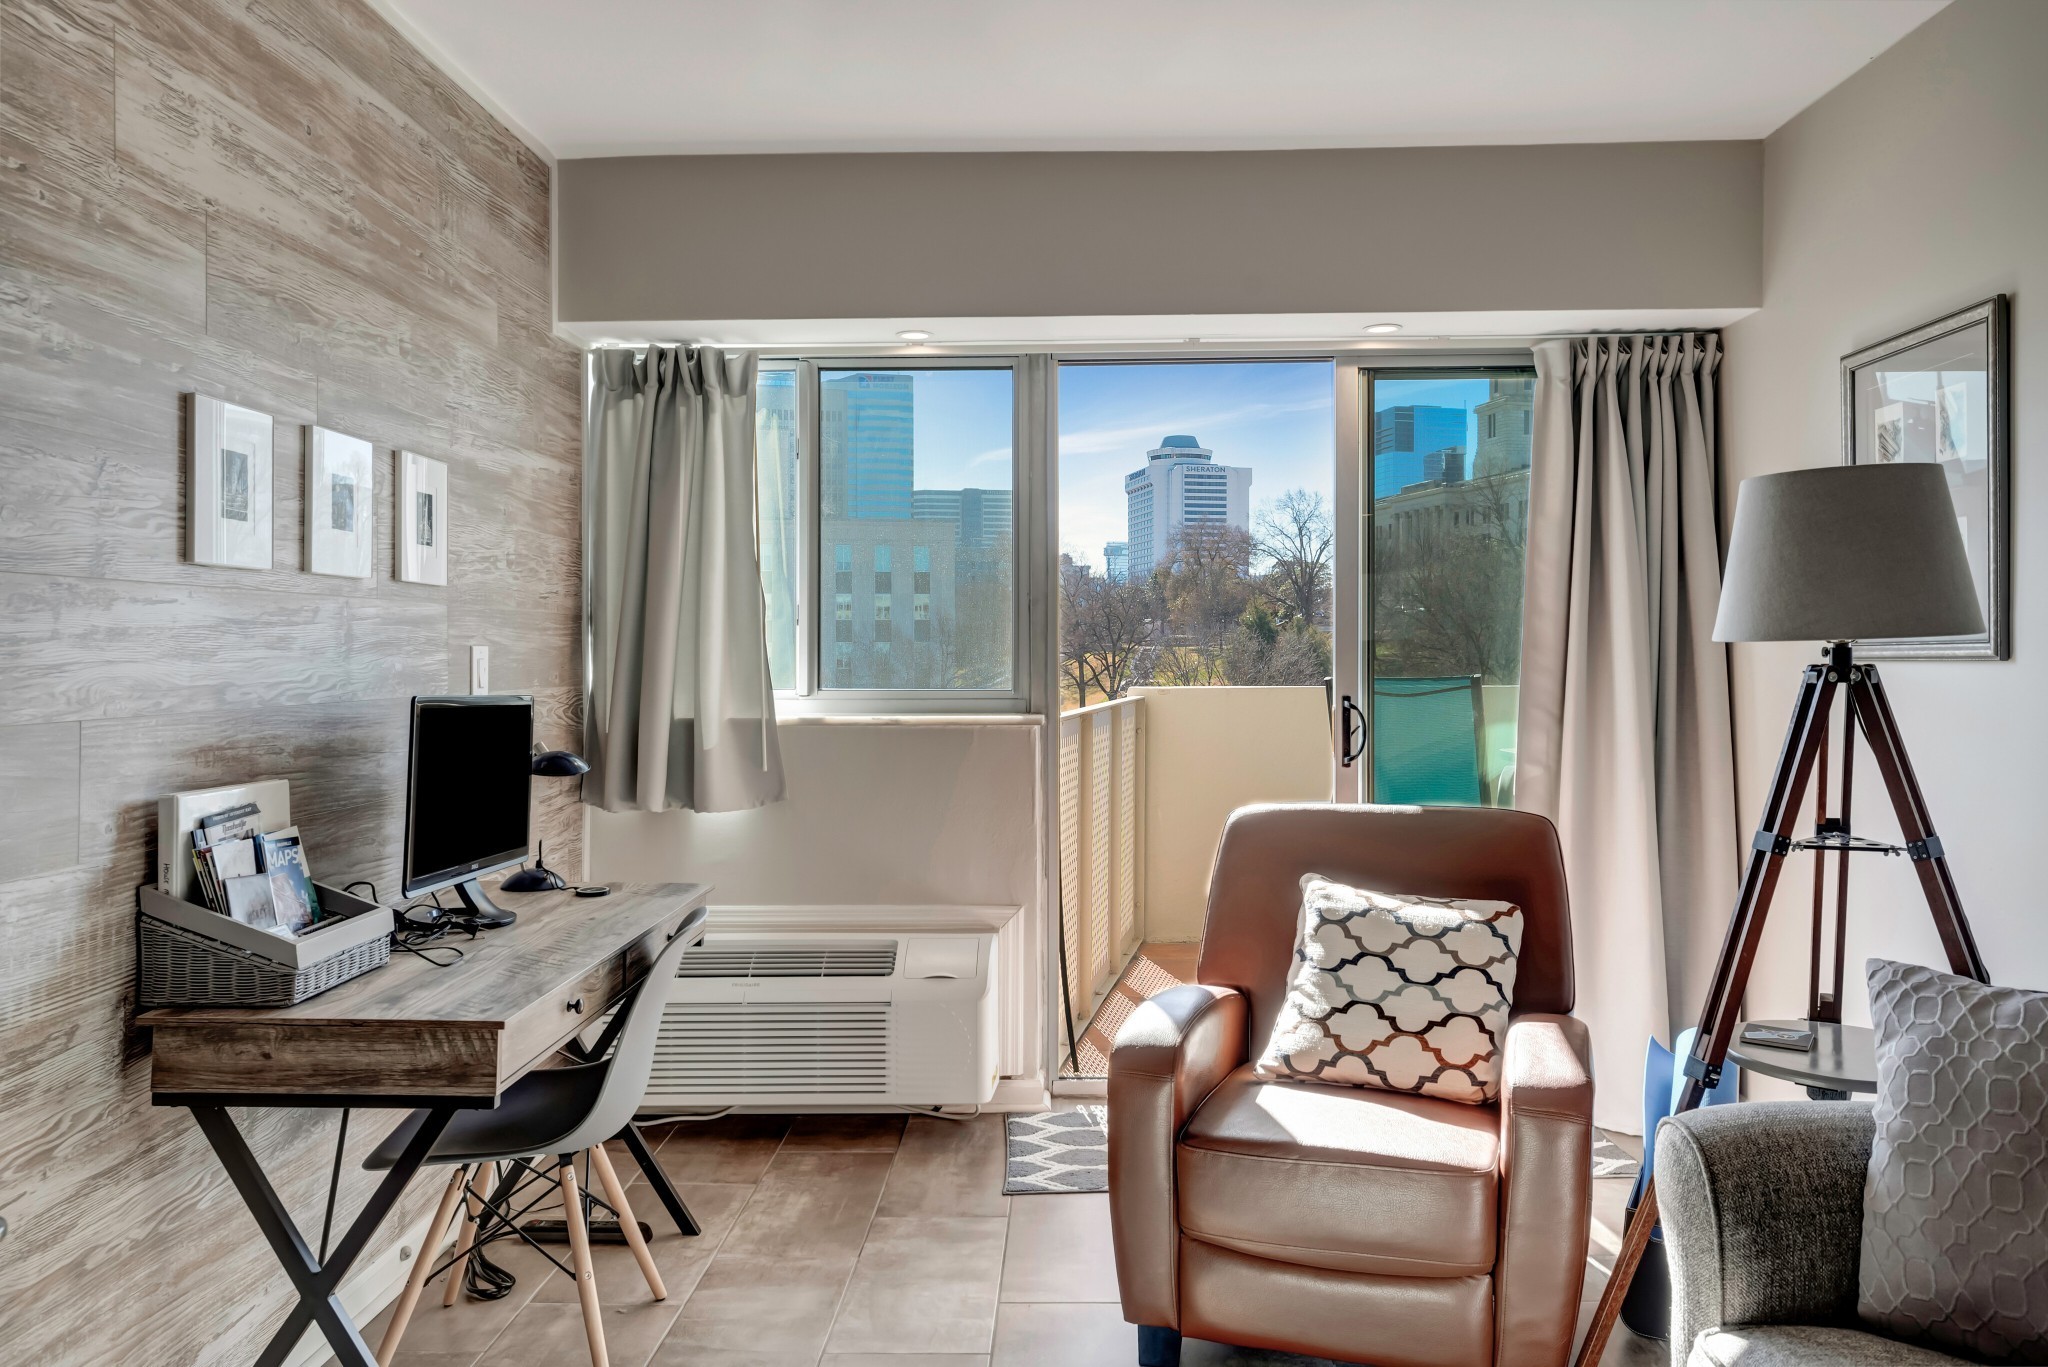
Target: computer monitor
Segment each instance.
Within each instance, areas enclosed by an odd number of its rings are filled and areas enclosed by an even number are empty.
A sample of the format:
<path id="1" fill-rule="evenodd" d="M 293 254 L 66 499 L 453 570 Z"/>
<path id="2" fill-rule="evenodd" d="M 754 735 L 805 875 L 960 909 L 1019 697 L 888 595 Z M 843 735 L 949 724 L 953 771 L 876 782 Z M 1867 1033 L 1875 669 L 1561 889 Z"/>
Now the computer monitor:
<path id="1" fill-rule="evenodd" d="M 480 926 L 510 925 L 517 917 L 492 902 L 477 879 L 522 862 L 530 853 L 530 795 L 534 704 L 529 696 L 414 697 L 412 708 L 402 891 L 408 899 L 451 887 Z"/>

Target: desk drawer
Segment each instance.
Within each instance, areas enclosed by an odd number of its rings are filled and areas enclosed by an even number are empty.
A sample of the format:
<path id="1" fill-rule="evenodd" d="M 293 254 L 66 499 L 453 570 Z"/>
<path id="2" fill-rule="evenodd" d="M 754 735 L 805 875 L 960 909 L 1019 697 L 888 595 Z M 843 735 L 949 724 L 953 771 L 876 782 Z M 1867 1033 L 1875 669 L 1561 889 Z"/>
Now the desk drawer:
<path id="1" fill-rule="evenodd" d="M 543 1061 L 573 1037 L 595 1023 L 613 1003 L 644 976 L 667 940 L 671 925 L 653 928 L 638 939 L 623 947 L 558 992 L 532 1004 L 507 1023 L 502 1053 L 500 1077 L 502 1086 Z"/>

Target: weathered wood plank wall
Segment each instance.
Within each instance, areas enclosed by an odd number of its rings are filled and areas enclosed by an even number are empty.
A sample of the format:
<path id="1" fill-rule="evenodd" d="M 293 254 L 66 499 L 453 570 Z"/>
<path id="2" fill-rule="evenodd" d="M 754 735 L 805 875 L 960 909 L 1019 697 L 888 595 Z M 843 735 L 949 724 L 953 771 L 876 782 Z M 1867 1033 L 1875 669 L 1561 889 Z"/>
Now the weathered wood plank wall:
<path id="1" fill-rule="evenodd" d="M 468 645 L 491 646 L 493 688 L 537 693 L 547 739 L 571 744 L 580 731 L 576 629 L 579 567 L 577 358 L 549 333 L 549 169 L 359 0 L 0 0 L 0 1210 L 12 1227 L 0 1251 L 0 1361 L 13 1365 L 246 1362 L 284 1312 L 286 1284 L 186 1114 L 148 1106 L 146 1042 L 133 1033 L 133 887 L 150 876 L 157 794 L 253 777 L 288 777 L 317 873 L 395 886 L 408 696 L 466 688 Z M 275 417 L 275 569 L 252 573 L 185 562 L 182 393 L 211 393 Z M 302 425 L 317 421 L 378 446 L 377 572 L 364 582 L 302 572 Z M 449 462 L 452 546 L 448 588 L 399 584 L 391 578 L 395 447 Z M 334 1114 L 245 1115 L 294 1212 L 316 1224 Z M 553 863 L 581 864 L 573 784 L 545 784 L 541 818 Z M 368 1189 L 351 1164 L 345 1208 Z M 366 1146 L 388 1119 L 352 1126 Z"/>

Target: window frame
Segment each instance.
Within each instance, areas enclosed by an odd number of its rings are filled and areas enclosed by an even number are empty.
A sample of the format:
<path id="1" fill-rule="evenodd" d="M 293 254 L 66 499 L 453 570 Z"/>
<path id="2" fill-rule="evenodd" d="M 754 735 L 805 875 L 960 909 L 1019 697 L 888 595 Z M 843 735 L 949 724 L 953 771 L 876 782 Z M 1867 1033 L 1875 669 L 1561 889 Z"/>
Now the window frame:
<path id="1" fill-rule="evenodd" d="M 759 368 L 794 371 L 797 394 L 797 523 L 795 687 L 774 692 L 779 716 L 967 715 L 1029 712 L 1035 652 L 1030 649 L 1028 598 L 1035 556 L 1026 555 L 1027 510 L 1040 496 L 1039 462 L 1027 447 L 1033 406 L 1042 401 L 1026 358 L 1015 354 L 952 354 L 940 356 L 820 354 L 762 355 Z M 836 669 L 827 623 L 837 617 L 822 584 L 827 550 L 822 541 L 822 379 L 825 371 L 929 371 L 950 369 L 1009 371 L 1012 393 L 1010 444 L 1012 627 L 1009 687 L 998 689 L 843 688 L 830 684 L 826 675 Z M 856 562 L 856 580 L 864 568 Z"/>

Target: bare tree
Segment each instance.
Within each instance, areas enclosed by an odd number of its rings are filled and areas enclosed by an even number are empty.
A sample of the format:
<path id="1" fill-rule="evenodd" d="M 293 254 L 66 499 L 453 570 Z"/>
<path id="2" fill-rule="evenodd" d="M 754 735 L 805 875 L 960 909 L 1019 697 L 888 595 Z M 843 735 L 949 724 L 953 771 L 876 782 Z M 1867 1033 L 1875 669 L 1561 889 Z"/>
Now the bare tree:
<path id="1" fill-rule="evenodd" d="M 1524 484 L 1509 477 L 1492 477 L 1460 485 L 1455 495 L 1394 535 L 1375 537 L 1376 618 L 1379 625 L 1379 672 L 1385 675 L 1480 674 L 1489 682 L 1508 683 L 1518 679 L 1524 536 L 1517 499 Z"/>
<path id="2" fill-rule="evenodd" d="M 1064 684 L 1071 685 L 1078 705 L 1086 706 L 1092 688 L 1106 700 L 1122 696 L 1134 679 L 1140 658 L 1154 635 L 1152 596 L 1147 585 L 1098 578 L 1063 554 L 1061 565 L 1061 641 L 1060 664 Z"/>
<path id="3" fill-rule="evenodd" d="M 1219 523 L 1189 523 L 1173 535 L 1164 564 L 1153 573 L 1163 599 L 1167 623 L 1176 644 L 1209 645 L 1233 627 L 1250 603 L 1249 569 L 1254 549 L 1248 532 Z"/>
<path id="4" fill-rule="evenodd" d="M 1254 538 L 1255 554 L 1269 566 L 1259 581 L 1260 593 L 1283 622 L 1298 621 L 1328 630 L 1334 535 L 1331 513 L 1322 494 L 1304 489 L 1292 489 L 1260 512 Z"/>

